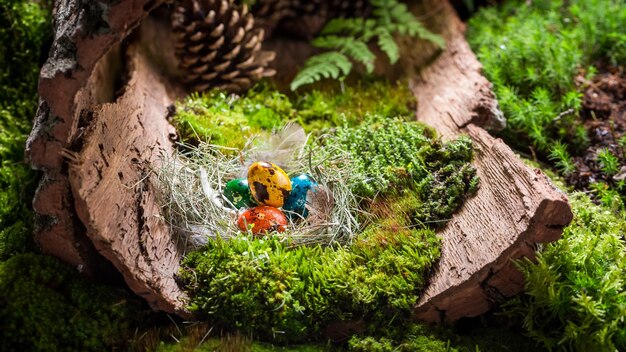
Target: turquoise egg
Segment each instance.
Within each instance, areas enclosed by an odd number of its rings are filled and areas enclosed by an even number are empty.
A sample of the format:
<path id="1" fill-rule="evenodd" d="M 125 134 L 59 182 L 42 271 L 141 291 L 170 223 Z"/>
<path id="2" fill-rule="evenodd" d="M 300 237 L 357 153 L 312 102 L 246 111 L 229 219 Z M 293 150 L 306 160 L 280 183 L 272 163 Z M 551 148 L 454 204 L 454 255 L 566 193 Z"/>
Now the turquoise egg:
<path id="1" fill-rule="evenodd" d="M 309 175 L 304 174 L 299 175 L 291 178 L 292 189 L 283 207 L 291 217 L 299 217 L 288 213 L 292 212 L 304 217 L 308 217 L 308 211 L 306 208 L 307 193 L 317 186 L 316 182 L 312 180 Z"/>
<path id="2" fill-rule="evenodd" d="M 245 178 L 240 178 L 228 182 L 224 190 L 224 195 L 237 209 L 251 207 L 255 205 L 254 200 L 253 202 L 247 179 Z"/>

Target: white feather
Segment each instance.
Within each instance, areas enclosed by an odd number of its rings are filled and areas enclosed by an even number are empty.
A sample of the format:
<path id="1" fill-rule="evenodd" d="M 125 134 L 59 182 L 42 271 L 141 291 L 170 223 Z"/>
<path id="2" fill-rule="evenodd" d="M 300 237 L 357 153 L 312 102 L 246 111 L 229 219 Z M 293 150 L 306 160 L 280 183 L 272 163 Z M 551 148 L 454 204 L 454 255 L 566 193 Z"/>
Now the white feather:
<path id="1" fill-rule="evenodd" d="M 298 157 L 305 147 L 308 137 L 302 127 L 296 123 L 290 123 L 277 133 L 273 133 L 267 141 L 260 142 L 249 155 L 249 159 L 246 161 L 243 178 L 247 175 L 247 169 L 253 163 L 259 161 L 265 161 L 273 163 L 284 169 L 288 170 L 293 163 Z"/>
<path id="2" fill-rule="evenodd" d="M 231 216 L 236 217 L 236 211 L 232 209 L 227 208 L 223 203 L 220 196 L 220 193 L 214 190 L 210 185 L 207 172 L 204 168 L 200 167 L 199 169 L 200 175 L 200 181 L 203 192 L 208 199 L 210 201 L 216 206 L 220 208 L 231 215 Z"/>

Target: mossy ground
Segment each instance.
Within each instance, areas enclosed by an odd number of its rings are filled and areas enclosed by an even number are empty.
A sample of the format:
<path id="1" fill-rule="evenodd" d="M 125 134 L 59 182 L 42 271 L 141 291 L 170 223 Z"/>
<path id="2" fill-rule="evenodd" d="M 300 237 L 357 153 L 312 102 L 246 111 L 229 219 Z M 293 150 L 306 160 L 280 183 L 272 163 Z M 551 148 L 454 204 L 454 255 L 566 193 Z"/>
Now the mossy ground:
<path id="1" fill-rule="evenodd" d="M 132 328 L 138 324 L 138 315 L 142 306 L 136 299 L 123 290 L 114 290 L 107 286 L 92 283 L 79 276 L 74 269 L 53 258 L 33 253 L 28 253 L 15 256 L 0 264 L 0 322 L 2 326 L 0 349 L 4 351 L 100 351 L 119 346 L 125 346 L 132 333 Z"/>
<path id="2" fill-rule="evenodd" d="M 509 144 L 542 160 L 549 161 L 573 184 L 596 193 L 597 199 L 621 208 L 626 197 L 626 185 L 613 178 L 624 164 L 619 138 L 623 133 L 626 111 L 617 111 L 615 116 L 610 117 L 599 111 L 593 102 L 595 96 L 583 93 L 597 85 L 594 78 L 599 71 L 626 62 L 626 7 L 622 1 L 606 0 L 555 1 L 544 0 L 531 2 L 509 1 L 499 6 L 487 8 L 479 12 L 470 22 L 468 38 L 484 67 L 485 74 L 494 84 L 494 89 L 509 125 L 502 135 Z M 609 145 L 595 141 L 598 133 L 606 133 Z M 594 123 L 605 120 L 607 125 L 601 129 L 594 128 Z"/>
<path id="3" fill-rule="evenodd" d="M 268 82 L 259 84 L 240 97 L 217 91 L 193 95 L 177 104 L 173 122 L 176 127 L 182 142 L 193 143 L 200 141 L 207 141 L 213 144 L 242 149 L 248 140 L 255 135 L 265 135 L 289 122 L 296 122 L 303 126 L 307 133 L 319 133 L 325 129 L 346 124 L 353 126 L 361 122 L 369 114 L 394 117 L 411 115 L 415 104 L 414 99 L 406 84 L 393 84 L 383 81 L 375 80 L 361 82 L 354 85 L 346 86 L 342 89 L 329 87 L 321 90 L 314 90 L 297 96 L 289 96 L 278 91 Z"/>
<path id="4" fill-rule="evenodd" d="M 525 4 L 520 1 L 510 1 L 500 6 L 484 9 L 470 21 L 468 37 L 484 66 L 485 73 L 492 82 L 502 108 L 510 124 L 502 136 L 515 147 L 532 154 L 542 161 L 549 161 L 559 173 L 568 177 L 577 169 L 572 157 L 581 156 L 594 138 L 595 129 L 587 129 L 590 110 L 584 107 L 589 103 L 583 93 L 588 87 L 584 82 L 591 82 L 598 68 L 611 64 L 623 64 L 626 56 L 626 6 L 622 1 L 594 0 L 590 1 L 535 1 Z M 530 337 L 544 348 L 553 350 L 612 351 L 626 348 L 624 337 L 625 328 L 623 319 L 625 310 L 623 279 L 626 274 L 624 229 L 623 186 L 611 178 L 621 166 L 619 153 L 611 156 L 607 151 L 619 150 L 621 146 L 617 144 L 592 156 L 602 173 L 597 180 L 609 180 L 590 187 L 590 193 L 599 205 L 593 204 L 587 195 L 571 193 L 574 220 L 564 231 L 562 239 L 545 247 L 538 256 L 537 264 L 526 261 L 519 264 L 527 279 L 525 292 L 504 308 L 511 320 L 520 322 Z M 554 180 L 564 188 L 564 180 Z M 604 118 L 599 115 L 591 117 L 600 121 Z"/>
<path id="5" fill-rule="evenodd" d="M 564 349 L 580 351 L 613 351 L 626 349 L 626 323 L 624 319 L 626 308 L 626 286 L 623 279 L 626 274 L 626 243 L 624 239 L 626 228 L 624 213 L 615 214 L 611 209 L 593 204 L 587 195 L 576 193 L 570 197 L 574 215 L 573 223 L 565 229 L 562 239 L 548 246 L 538 255 L 536 264 L 526 261 L 519 264 L 527 279 L 525 294 L 509 303 L 510 312 L 522 318 L 524 326 L 532 337 L 549 349 Z"/>
<path id="6" fill-rule="evenodd" d="M 4 260 L 12 255 L 25 251 L 32 243 L 30 235 L 32 221 L 29 205 L 33 192 L 35 176 L 23 162 L 25 141 L 30 129 L 30 122 L 37 107 L 36 86 L 40 64 L 40 53 L 44 45 L 51 37 L 48 9 L 35 3 L 9 0 L 3 0 L 0 4 L 0 40 L 4 43 L 0 49 L 0 124 L 0 260 Z"/>

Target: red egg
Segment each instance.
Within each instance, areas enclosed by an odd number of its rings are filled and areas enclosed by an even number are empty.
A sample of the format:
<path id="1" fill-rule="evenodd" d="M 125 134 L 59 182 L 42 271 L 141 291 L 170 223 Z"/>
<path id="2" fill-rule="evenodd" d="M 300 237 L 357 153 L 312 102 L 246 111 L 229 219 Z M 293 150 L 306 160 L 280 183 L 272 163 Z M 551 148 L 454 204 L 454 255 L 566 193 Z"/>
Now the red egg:
<path id="1" fill-rule="evenodd" d="M 287 224 L 287 219 L 283 212 L 274 207 L 268 206 L 259 206 L 245 210 L 241 215 L 240 215 L 237 222 L 239 229 L 243 232 L 247 232 L 249 228 L 254 235 L 275 231 L 280 232 L 285 231 Z"/>

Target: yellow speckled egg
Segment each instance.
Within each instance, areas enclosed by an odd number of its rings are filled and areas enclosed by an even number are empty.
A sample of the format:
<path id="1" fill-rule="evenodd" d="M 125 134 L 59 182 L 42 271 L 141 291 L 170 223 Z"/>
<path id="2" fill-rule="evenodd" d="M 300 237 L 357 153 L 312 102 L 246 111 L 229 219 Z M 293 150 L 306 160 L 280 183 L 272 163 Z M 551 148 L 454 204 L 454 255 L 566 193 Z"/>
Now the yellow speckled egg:
<path id="1" fill-rule="evenodd" d="M 247 178 L 251 193 L 253 197 L 259 204 L 277 207 L 281 207 L 290 194 L 292 187 L 289 177 L 281 168 L 274 164 L 262 161 L 253 163 L 249 168 Z"/>

